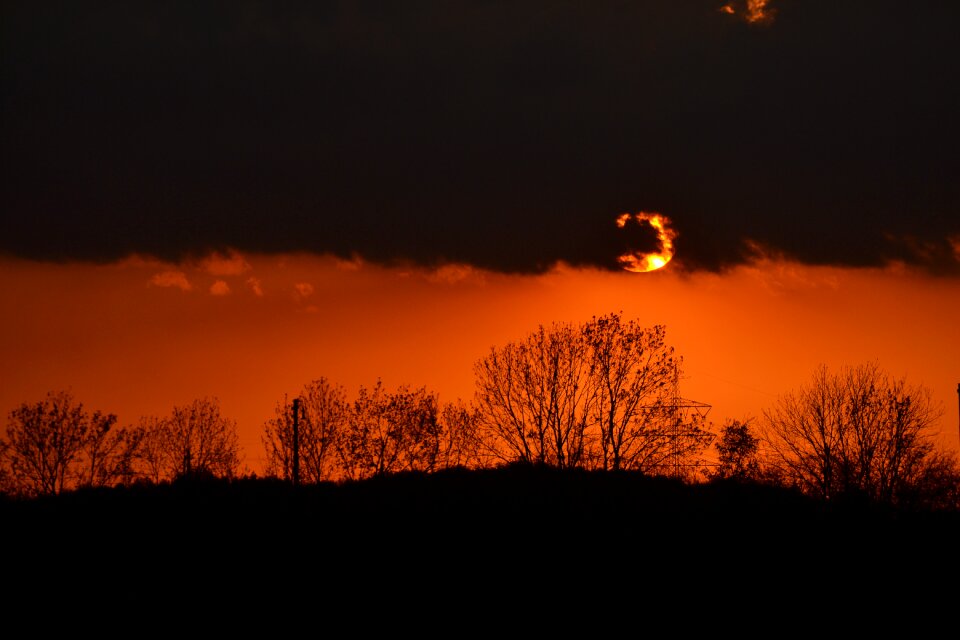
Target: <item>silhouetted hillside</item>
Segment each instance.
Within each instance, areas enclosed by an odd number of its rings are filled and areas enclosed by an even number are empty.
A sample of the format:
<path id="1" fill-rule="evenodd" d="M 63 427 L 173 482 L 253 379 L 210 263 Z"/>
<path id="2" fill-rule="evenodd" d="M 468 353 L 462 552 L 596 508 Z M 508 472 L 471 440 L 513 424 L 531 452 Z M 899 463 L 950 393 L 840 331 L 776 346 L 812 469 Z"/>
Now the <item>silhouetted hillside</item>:
<path id="1" fill-rule="evenodd" d="M 940 569 L 937 556 L 951 552 L 960 532 L 959 513 L 907 513 L 858 503 L 826 504 L 780 488 L 731 482 L 696 485 L 636 474 L 514 466 L 496 470 L 455 469 L 431 474 L 403 474 L 359 482 L 304 486 L 296 491 L 287 483 L 268 479 L 202 480 L 74 492 L 51 498 L 5 502 L 2 507 L 9 582 L 24 586 L 18 594 L 25 603 L 55 574 L 75 585 L 69 597 L 121 603 L 128 609 L 180 606 L 205 611 L 211 605 L 274 607 L 322 602 L 326 617 L 340 618 L 359 600 L 386 608 L 425 607 L 466 615 L 476 606 L 516 608 L 526 616 L 542 606 L 571 607 L 572 622 L 587 605 L 639 606 L 703 590 L 713 602 L 742 597 L 778 600 L 814 589 L 819 597 L 843 597 L 848 588 L 886 590 L 888 596 Z"/>

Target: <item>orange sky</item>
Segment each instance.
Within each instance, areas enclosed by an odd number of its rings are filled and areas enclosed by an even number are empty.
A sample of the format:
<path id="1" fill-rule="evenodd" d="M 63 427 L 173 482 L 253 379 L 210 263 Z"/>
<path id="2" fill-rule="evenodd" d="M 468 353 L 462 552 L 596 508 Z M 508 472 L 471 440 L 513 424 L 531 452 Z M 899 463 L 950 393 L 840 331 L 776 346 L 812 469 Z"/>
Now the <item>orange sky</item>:
<path id="1" fill-rule="evenodd" d="M 307 255 L 248 255 L 230 254 L 177 265 L 137 257 L 107 265 L 43 263 L 9 259 L 0 260 L 0 283 L 6 300 L 0 333 L 0 408 L 5 414 L 21 402 L 39 400 L 49 390 L 68 389 L 89 408 L 116 413 L 125 425 L 144 415 L 165 415 L 174 406 L 202 396 L 218 396 L 225 414 L 237 421 L 248 467 L 256 472 L 262 467 L 261 427 L 285 394 L 294 395 L 306 381 L 322 376 L 344 385 L 350 395 L 381 378 L 387 387 L 425 385 L 446 401 L 473 397 L 473 363 L 492 346 L 518 339 L 541 323 L 577 321 L 616 310 L 647 325 L 665 324 L 668 340 L 684 358 L 683 396 L 713 405 L 709 417 L 716 425 L 731 417 L 757 416 L 780 395 L 806 382 L 817 365 L 839 366 L 875 360 L 891 374 L 928 386 L 944 410 L 941 443 L 958 448 L 958 383 L 960 379 L 960 279 L 925 276 L 901 267 L 862 270 L 806 266 L 768 258 L 723 274 L 682 274 L 672 268 L 641 274 L 557 268 L 542 276 L 501 275 L 453 265 L 437 270 L 390 268 Z"/>

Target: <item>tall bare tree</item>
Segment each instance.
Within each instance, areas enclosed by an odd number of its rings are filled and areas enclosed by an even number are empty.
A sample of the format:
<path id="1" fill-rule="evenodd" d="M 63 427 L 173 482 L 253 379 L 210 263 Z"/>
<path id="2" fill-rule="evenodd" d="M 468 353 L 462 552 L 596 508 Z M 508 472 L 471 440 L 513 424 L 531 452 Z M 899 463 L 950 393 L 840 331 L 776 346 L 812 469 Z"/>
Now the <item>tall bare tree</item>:
<path id="1" fill-rule="evenodd" d="M 643 329 L 636 321 L 622 321 L 619 313 L 591 319 L 584 327 L 583 333 L 590 350 L 591 383 L 595 388 L 594 418 L 598 427 L 602 469 L 636 468 L 656 457 L 656 453 L 663 450 L 663 441 L 670 445 L 669 434 L 663 431 L 664 424 L 676 410 L 681 359 L 665 341 L 665 328 L 661 325 Z"/>
<path id="2" fill-rule="evenodd" d="M 858 493 L 883 502 L 899 503 L 922 487 L 922 483 L 954 464 L 935 448 L 935 424 L 941 413 L 925 387 L 908 385 L 904 379 L 893 378 L 873 362 L 854 367 L 846 367 L 833 374 L 823 365 L 815 371 L 810 383 L 797 391 L 780 397 L 774 407 L 765 412 L 765 437 L 784 476 L 808 492 L 827 498 L 843 494 Z"/>
<path id="3" fill-rule="evenodd" d="M 623 322 L 618 314 L 610 314 L 581 325 L 555 324 L 548 328 L 541 326 L 522 341 L 492 348 L 489 354 L 474 365 L 477 383 L 476 400 L 481 420 L 483 447 L 502 461 L 518 460 L 567 467 L 640 470 L 645 472 L 674 474 L 704 450 L 712 438 L 699 410 L 708 406 L 682 399 L 679 394 L 680 359 L 666 343 L 664 327 L 643 328 L 633 321 Z"/>
<path id="4" fill-rule="evenodd" d="M 561 467 L 582 466 L 589 444 L 587 430 L 594 393 L 590 380 L 587 346 L 578 328 L 572 325 L 556 323 L 549 328 L 541 326 L 522 341 L 492 348 L 489 354 L 475 364 L 477 391 L 476 396 L 486 434 L 485 441 L 492 454 L 504 461 L 515 460 L 549 464 Z"/>

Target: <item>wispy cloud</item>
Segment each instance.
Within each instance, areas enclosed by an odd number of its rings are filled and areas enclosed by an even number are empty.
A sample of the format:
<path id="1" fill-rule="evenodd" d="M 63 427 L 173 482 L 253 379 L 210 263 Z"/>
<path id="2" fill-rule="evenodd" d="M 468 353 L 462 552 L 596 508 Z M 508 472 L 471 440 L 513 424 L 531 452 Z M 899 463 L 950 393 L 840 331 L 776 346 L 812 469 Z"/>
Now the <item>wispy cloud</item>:
<path id="1" fill-rule="evenodd" d="M 250 276 L 246 281 L 246 284 L 254 294 L 258 297 L 262 297 L 264 294 L 261 281 L 259 278 L 254 277 Z"/>

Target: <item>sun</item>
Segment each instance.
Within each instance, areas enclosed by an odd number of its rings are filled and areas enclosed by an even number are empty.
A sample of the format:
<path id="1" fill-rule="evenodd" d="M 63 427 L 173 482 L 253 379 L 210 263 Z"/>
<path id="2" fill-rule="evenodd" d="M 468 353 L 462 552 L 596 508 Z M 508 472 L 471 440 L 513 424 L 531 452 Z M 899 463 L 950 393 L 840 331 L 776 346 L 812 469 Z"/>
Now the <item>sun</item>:
<path id="1" fill-rule="evenodd" d="M 661 213 L 641 211 L 637 213 L 624 213 L 618 216 L 616 220 L 617 227 L 622 229 L 632 219 L 638 223 L 647 223 L 656 230 L 660 246 L 657 251 L 648 253 L 636 252 L 628 252 L 618 256 L 618 261 L 625 270 L 638 273 L 650 272 L 665 267 L 673 257 L 675 252 L 673 241 L 678 235 L 676 231 L 671 228 L 671 222 L 669 218 Z"/>

